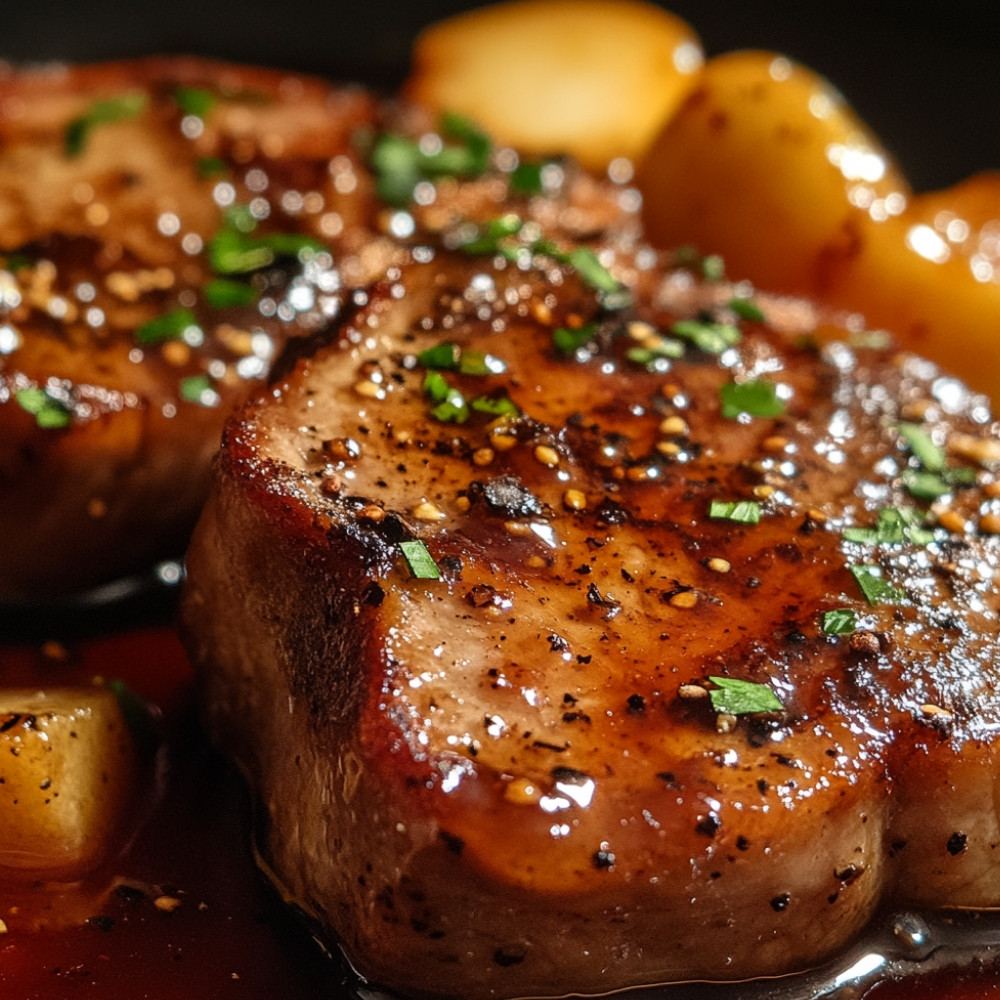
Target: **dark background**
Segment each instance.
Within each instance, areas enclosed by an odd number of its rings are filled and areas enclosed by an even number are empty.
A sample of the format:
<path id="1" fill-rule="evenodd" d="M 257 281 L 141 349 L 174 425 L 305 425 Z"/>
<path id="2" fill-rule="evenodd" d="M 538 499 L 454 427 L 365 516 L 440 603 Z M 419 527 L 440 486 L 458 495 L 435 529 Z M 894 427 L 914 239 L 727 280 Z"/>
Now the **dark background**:
<path id="1" fill-rule="evenodd" d="M 664 4 L 695 26 L 709 55 L 737 48 L 763 48 L 788 54 L 830 78 L 883 140 L 918 190 L 946 186 L 978 169 L 1000 168 L 1000 4 L 990 0 L 933 0 L 916 5 L 894 0 L 842 0 L 836 3 L 783 0 L 678 0 Z M 405 75 L 411 41 L 422 25 L 475 4 L 453 0 L 354 0 L 175 0 L 171 3 L 130 3 L 126 0 L 0 0 L 0 57 L 15 61 L 91 60 L 165 52 L 206 54 L 313 72 L 339 79 L 354 79 L 389 89 Z"/>

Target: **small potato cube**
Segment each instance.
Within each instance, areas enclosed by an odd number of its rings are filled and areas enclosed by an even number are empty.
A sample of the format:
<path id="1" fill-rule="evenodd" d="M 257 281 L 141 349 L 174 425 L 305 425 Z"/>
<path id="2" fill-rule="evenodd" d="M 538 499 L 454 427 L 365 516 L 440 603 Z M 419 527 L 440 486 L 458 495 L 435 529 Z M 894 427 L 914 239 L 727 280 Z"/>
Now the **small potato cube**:
<path id="1" fill-rule="evenodd" d="M 137 768 L 136 751 L 116 694 L 106 687 L 58 687 L 46 691 L 0 690 L 0 877 L 75 879 L 97 865 L 109 849 L 122 814 L 130 800 Z"/>

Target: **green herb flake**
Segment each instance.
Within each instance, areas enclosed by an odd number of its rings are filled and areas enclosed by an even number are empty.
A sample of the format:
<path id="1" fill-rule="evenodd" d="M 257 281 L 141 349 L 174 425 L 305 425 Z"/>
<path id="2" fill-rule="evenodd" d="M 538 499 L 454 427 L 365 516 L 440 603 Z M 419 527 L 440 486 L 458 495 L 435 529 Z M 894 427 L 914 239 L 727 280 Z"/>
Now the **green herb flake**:
<path id="1" fill-rule="evenodd" d="M 228 214 L 222 227 L 209 243 L 209 257 L 212 268 L 219 275 L 249 274 L 271 265 L 281 258 L 300 258 L 322 251 L 324 246 L 313 238 L 298 234 L 279 233 L 252 235 L 256 223 L 249 214 L 237 211 Z"/>
<path id="2" fill-rule="evenodd" d="M 228 173 L 228 166 L 226 162 L 220 158 L 216 157 L 200 157 L 197 162 L 197 168 L 198 176 L 202 178 L 212 178 Z"/>
<path id="3" fill-rule="evenodd" d="M 709 508 L 709 517 L 715 519 L 723 519 L 750 525 L 759 523 L 761 516 L 761 505 L 755 501 L 711 501 Z"/>
<path id="4" fill-rule="evenodd" d="M 727 306 L 731 312 L 741 319 L 754 322 L 763 322 L 766 318 L 765 314 L 758 304 L 751 299 L 741 296 L 735 296 L 728 301 Z"/>
<path id="5" fill-rule="evenodd" d="M 844 530 L 843 536 L 847 541 L 869 545 L 889 545 L 909 543 L 920 546 L 926 545 L 934 540 L 934 532 L 924 526 L 923 518 L 914 511 L 891 507 L 881 509 L 878 514 L 876 524 L 873 528 L 859 527 L 850 527 Z"/>
<path id="6" fill-rule="evenodd" d="M 179 391 L 182 400 L 206 406 L 214 405 L 217 401 L 211 378 L 206 374 L 200 374 L 182 379 Z"/>
<path id="7" fill-rule="evenodd" d="M 631 362 L 645 366 L 647 369 L 656 370 L 657 365 L 667 359 L 678 359 L 684 355 L 684 347 L 679 341 L 665 338 L 660 339 L 629 349 L 626 353 L 626 358 Z"/>
<path id="8" fill-rule="evenodd" d="M 777 417 L 785 412 L 785 403 L 778 395 L 777 386 L 768 380 L 752 380 L 745 382 L 731 382 L 720 387 L 720 398 L 723 418 L 736 419 L 744 414 L 754 417 Z"/>
<path id="9" fill-rule="evenodd" d="M 217 278 L 207 283 L 204 289 L 205 298 L 209 305 L 215 308 L 237 307 L 251 305 L 258 301 L 259 295 L 258 291 L 251 285 L 243 281 L 224 278 Z"/>
<path id="10" fill-rule="evenodd" d="M 939 472 L 945 467 L 945 454 L 942 448 L 935 444 L 930 434 L 918 425 L 910 423 L 901 423 L 897 428 L 900 435 L 922 467 L 931 472 Z"/>
<path id="11" fill-rule="evenodd" d="M 34 266 L 35 260 L 26 254 L 16 252 L 0 257 L 4 269 L 13 274 L 20 270 L 29 268 Z"/>
<path id="12" fill-rule="evenodd" d="M 689 342 L 698 349 L 706 353 L 717 355 L 739 343 L 741 336 L 739 329 L 735 325 L 708 320 L 680 320 L 671 327 L 671 334 Z"/>
<path id="13" fill-rule="evenodd" d="M 22 409 L 35 417 L 36 425 L 44 429 L 61 429 L 69 426 L 72 420 L 72 409 L 65 401 L 52 395 L 43 388 L 36 386 L 19 390 L 14 393 L 15 400 Z"/>
<path id="14" fill-rule="evenodd" d="M 824 612 L 821 618 L 821 629 L 825 635 L 842 635 L 853 634 L 857 628 L 857 617 L 854 609 L 842 608 Z"/>
<path id="15" fill-rule="evenodd" d="M 501 253 L 510 258 L 516 257 L 517 250 L 527 248 L 510 245 L 510 241 L 520 233 L 524 225 L 523 220 L 515 214 L 510 213 L 490 220 L 478 228 L 477 235 L 460 244 L 460 249 L 471 255 Z"/>
<path id="16" fill-rule="evenodd" d="M 469 404 L 473 410 L 495 417 L 518 417 L 521 412 L 515 403 L 506 396 L 484 396 L 474 397 Z"/>
<path id="17" fill-rule="evenodd" d="M 946 468 L 937 473 L 914 469 L 903 470 L 902 483 L 911 495 L 918 499 L 932 500 L 952 492 L 956 486 L 965 486 L 974 485 L 976 478 L 975 470 L 970 467 L 961 467 L 957 468 Z"/>
<path id="18" fill-rule="evenodd" d="M 511 173 L 509 181 L 509 191 L 515 195 L 539 195 L 544 193 L 543 174 L 546 164 L 541 162 L 520 163 Z"/>
<path id="19" fill-rule="evenodd" d="M 784 706 L 769 685 L 725 677 L 713 676 L 708 679 L 717 687 L 709 692 L 713 708 L 716 712 L 732 715 L 742 715 L 783 711 Z"/>
<path id="20" fill-rule="evenodd" d="M 399 547 L 413 577 L 419 579 L 440 579 L 441 575 L 437 565 L 423 541 L 418 539 L 399 542 Z"/>
<path id="21" fill-rule="evenodd" d="M 431 370 L 426 373 L 423 384 L 423 392 L 434 401 L 439 402 L 446 399 L 451 388 L 446 379 L 437 371 Z"/>
<path id="22" fill-rule="evenodd" d="M 219 100 L 217 96 L 207 89 L 187 86 L 180 86 L 175 89 L 173 96 L 182 113 L 204 119 Z"/>
<path id="23" fill-rule="evenodd" d="M 423 367 L 436 370 L 457 370 L 460 351 L 458 345 L 452 342 L 443 342 L 420 352 L 417 356 L 418 361 Z"/>
<path id="24" fill-rule="evenodd" d="M 67 125 L 64 135 L 64 152 L 69 157 L 77 157 L 83 153 L 91 130 L 96 126 L 130 119 L 138 117 L 147 106 L 147 98 L 144 93 L 136 92 L 113 98 L 96 100 L 84 114 L 74 119 Z"/>
<path id="25" fill-rule="evenodd" d="M 177 309 L 144 323 L 135 330 L 135 339 L 139 344 L 149 345 L 165 341 L 181 339 L 189 328 L 198 329 L 194 314 L 188 309 Z"/>
<path id="26" fill-rule="evenodd" d="M 457 114 L 446 114 L 442 119 L 440 129 L 443 138 L 454 142 L 420 141 L 390 133 L 380 135 L 373 144 L 369 159 L 376 176 L 376 187 L 379 197 L 388 204 L 404 208 L 412 199 L 414 190 L 421 181 L 447 176 L 464 178 L 481 176 L 489 166 L 492 148 L 491 139 L 469 120 Z"/>
<path id="27" fill-rule="evenodd" d="M 559 327 L 552 331 L 552 343 L 560 354 L 569 355 L 573 354 L 579 349 L 587 344 L 596 335 L 596 324 L 590 323 L 577 328 Z"/>
<path id="28" fill-rule="evenodd" d="M 956 487 L 973 485 L 976 480 L 975 470 L 970 467 L 947 467 L 944 449 L 936 444 L 929 433 L 919 426 L 911 423 L 903 423 L 897 426 L 897 431 L 920 465 L 919 469 L 908 468 L 903 471 L 902 482 L 910 494 L 918 499 L 932 500 L 948 494 Z"/>
<path id="29" fill-rule="evenodd" d="M 575 269 L 585 284 L 597 291 L 605 293 L 617 292 L 621 287 L 618 281 L 600 261 L 594 251 L 588 247 L 579 247 L 565 255 L 564 260 Z"/>
<path id="30" fill-rule="evenodd" d="M 464 350 L 453 342 L 443 342 L 418 353 L 418 362 L 428 369 L 457 371 L 462 374 L 483 376 L 504 373 L 508 367 L 503 360 L 493 355 L 476 349 Z"/>
<path id="31" fill-rule="evenodd" d="M 883 575 L 882 568 L 877 565 L 851 565 L 850 570 L 869 604 L 874 605 L 890 603 L 898 603 L 906 598 L 905 591 L 892 585 Z"/>
<path id="32" fill-rule="evenodd" d="M 423 387 L 424 392 L 435 404 L 431 410 L 431 415 L 440 422 L 464 423 L 468 419 L 469 413 L 468 404 L 463 394 L 456 388 L 450 385 L 440 373 L 432 370 L 427 372 L 424 380 Z"/>

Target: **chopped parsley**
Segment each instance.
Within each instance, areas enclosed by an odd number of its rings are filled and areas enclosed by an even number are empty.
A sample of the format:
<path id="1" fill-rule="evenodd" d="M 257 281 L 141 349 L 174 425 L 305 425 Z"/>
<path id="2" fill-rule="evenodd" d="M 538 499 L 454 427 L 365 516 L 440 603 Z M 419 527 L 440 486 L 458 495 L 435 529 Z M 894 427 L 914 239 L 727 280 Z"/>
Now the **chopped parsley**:
<path id="1" fill-rule="evenodd" d="M 914 511 L 892 507 L 879 510 L 875 527 L 852 527 L 844 529 L 843 536 L 846 541 L 869 545 L 888 545 L 909 543 L 920 546 L 926 545 L 933 541 L 935 536 L 933 531 L 925 527 L 923 517 Z"/>
<path id="2" fill-rule="evenodd" d="M 488 168 L 492 151 L 491 139 L 469 120 L 457 114 L 447 114 L 442 117 L 439 136 L 427 136 L 416 140 L 392 133 L 380 134 L 371 149 L 370 162 L 376 176 L 376 187 L 379 197 L 389 205 L 405 207 L 412 199 L 415 188 L 421 182 L 446 176 L 469 178 L 481 176 Z"/>
<path id="3" fill-rule="evenodd" d="M 197 324 L 193 313 L 186 309 L 177 309 L 153 319 L 139 326 L 135 331 L 135 338 L 138 343 L 148 345 L 165 341 L 181 339 L 189 328 L 197 328 Z"/>
<path id="4" fill-rule="evenodd" d="M 557 259 L 569 264 L 574 267 L 585 284 L 599 292 L 611 294 L 620 290 L 620 284 L 599 260 L 597 256 L 591 248 L 585 246 L 574 249 L 567 254 L 549 253 Z"/>
<path id="5" fill-rule="evenodd" d="M 200 157 L 197 163 L 197 169 L 199 177 L 208 178 L 219 176 L 228 172 L 228 167 L 225 161 L 220 158 L 214 157 Z"/>
<path id="6" fill-rule="evenodd" d="M 29 255 L 22 253 L 15 252 L 0 257 L 0 261 L 4 269 L 13 274 L 20 270 L 32 267 L 36 263 Z"/>
<path id="7" fill-rule="evenodd" d="M 885 578 L 881 567 L 873 564 L 851 566 L 850 570 L 869 604 L 874 605 L 890 603 L 897 603 L 905 599 L 906 595 L 903 590 L 894 586 Z"/>
<path id="8" fill-rule="evenodd" d="M 180 386 L 180 396 L 182 400 L 207 406 L 214 405 L 217 401 L 217 397 L 213 390 L 212 380 L 208 374 L 199 374 L 182 379 Z"/>
<path id="9" fill-rule="evenodd" d="M 534 195 L 544 194 L 544 170 L 547 164 L 540 161 L 521 163 L 510 173 L 509 186 L 511 194 Z"/>
<path id="10" fill-rule="evenodd" d="M 478 375 L 503 374 L 507 368 L 506 363 L 500 358 L 479 350 L 466 350 L 451 342 L 443 342 L 421 352 L 418 356 L 418 360 L 424 367 L 437 370 L 450 370 L 469 375 Z"/>
<path id="11" fill-rule="evenodd" d="M 733 715 L 741 715 L 781 711 L 785 708 L 769 685 L 724 677 L 712 676 L 708 679 L 717 687 L 709 692 L 713 708 L 718 712 Z"/>
<path id="12" fill-rule="evenodd" d="M 465 397 L 460 390 L 451 385 L 438 371 L 431 370 L 426 373 L 423 385 L 424 392 L 435 405 L 431 408 L 431 415 L 436 419 L 442 422 L 464 423 L 468 419 L 469 413 L 469 407 Z"/>
<path id="13" fill-rule="evenodd" d="M 255 235 L 256 221 L 245 206 L 239 206 L 226 212 L 221 228 L 209 243 L 209 257 L 211 265 L 216 274 L 226 276 L 252 273 L 273 264 L 281 258 L 299 258 L 322 251 L 324 247 L 320 242 L 306 235 L 290 233 L 275 233 Z"/>
<path id="14" fill-rule="evenodd" d="M 251 305 L 259 299 L 259 292 L 251 285 L 244 281 L 227 278 L 217 278 L 207 283 L 204 289 L 206 301 L 212 306 L 216 308 Z"/>
<path id="15" fill-rule="evenodd" d="M 739 343 L 742 334 L 735 325 L 707 319 L 691 319 L 675 322 L 671 328 L 671 334 L 690 343 L 698 349 L 706 353 L 717 355 Z"/>
<path id="16" fill-rule="evenodd" d="M 517 417 L 521 412 L 517 405 L 506 395 L 494 396 L 481 395 L 472 399 L 470 405 L 473 410 L 496 417 Z"/>
<path id="17" fill-rule="evenodd" d="M 648 341 L 643 345 L 629 349 L 626 354 L 628 360 L 654 370 L 659 362 L 665 359 L 678 359 L 684 355 L 684 346 L 679 340 L 661 337 L 654 340 Z"/>
<path id="18" fill-rule="evenodd" d="M 727 302 L 727 306 L 731 312 L 741 319 L 749 321 L 759 322 L 763 322 L 766 318 L 762 309 L 751 299 L 740 296 L 735 296 Z"/>
<path id="19" fill-rule="evenodd" d="M 136 118 L 147 107 L 147 98 L 144 93 L 136 92 L 122 95 L 120 97 L 96 100 L 84 114 L 74 119 L 67 125 L 64 135 L 64 151 L 68 157 L 76 157 L 83 153 L 91 130 L 98 125 Z"/>
<path id="20" fill-rule="evenodd" d="M 557 351 L 561 354 L 567 355 L 575 353 L 578 349 L 586 345 L 595 336 L 597 328 L 595 323 L 589 323 L 576 328 L 558 327 L 552 331 L 552 342 Z"/>
<path id="21" fill-rule="evenodd" d="M 533 236 L 537 231 L 535 226 L 527 226 L 517 214 L 508 213 L 477 227 L 474 234 L 462 240 L 457 246 L 468 254 L 501 254 L 509 260 L 516 261 L 526 255 L 532 257 L 545 256 L 574 269 L 585 284 L 600 294 L 605 308 L 620 309 L 630 305 L 631 297 L 627 290 L 600 261 L 597 255 L 590 247 L 582 246 L 566 251 L 547 239 Z"/>
<path id="22" fill-rule="evenodd" d="M 179 86 L 174 91 L 174 99 L 183 114 L 193 116 L 204 119 L 218 101 L 217 96 L 207 89 L 187 86 Z"/>
<path id="23" fill-rule="evenodd" d="M 752 380 L 744 382 L 730 382 L 720 387 L 720 398 L 723 418 L 735 419 L 744 414 L 754 417 L 776 417 L 785 413 L 785 404 L 778 394 L 776 384 L 766 380 Z"/>
<path id="24" fill-rule="evenodd" d="M 715 519 L 724 519 L 745 524 L 758 524 L 761 518 L 761 505 L 755 501 L 711 501 L 709 508 L 709 517 Z"/>
<path id="25" fill-rule="evenodd" d="M 910 423 L 902 423 L 896 428 L 914 456 L 923 468 L 931 472 L 940 472 L 945 466 L 946 457 L 943 449 L 935 444 L 930 434 L 918 425 Z"/>
<path id="26" fill-rule="evenodd" d="M 476 235 L 460 243 L 460 249 L 469 254 L 501 254 L 513 261 L 525 247 L 515 240 L 525 226 L 523 220 L 515 214 L 509 213 L 505 215 L 493 218 L 478 228 Z"/>
<path id="27" fill-rule="evenodd" d="M 831 635 L 842 635 L 851 634 L 857 630 L 857 617 L 855 611 L 849 608 L 842 608 L 824 612 L 821 618 L 821 627 L 824 634 Z"/>
<path id="28" fill-rule="evenodd" d="M 61 429 L 69 426 L 72 420 L 72 408 L 63 400 L 53 395 L 44 388 L 36 386 L 22 389 L 15 392 L 14 397 L 23 410 L 34 416 L 38 427 L 46 429 Z"/>
<path id="29" fill-rule="evenodd" d="M 424 542 L 418 539 L 399 542 L 399 547 L 413 577 L 420 579 L 440 579 L 440 571 Z"/>
<path id="30" fill-rule="evenodd" d="M 946 463 L 946 454 L 923 428 L 911 423 L 902 423 L 896 428 L 921 468 L 908 468 L 903 471 L 902 478 L 903 484 L 911 495 L 919 499 L 932 500 L 951 492 L 955 486 L 966 486 L 974 484 L 976 477 L 975 470 L 969 467 L 949 467 Z"/>

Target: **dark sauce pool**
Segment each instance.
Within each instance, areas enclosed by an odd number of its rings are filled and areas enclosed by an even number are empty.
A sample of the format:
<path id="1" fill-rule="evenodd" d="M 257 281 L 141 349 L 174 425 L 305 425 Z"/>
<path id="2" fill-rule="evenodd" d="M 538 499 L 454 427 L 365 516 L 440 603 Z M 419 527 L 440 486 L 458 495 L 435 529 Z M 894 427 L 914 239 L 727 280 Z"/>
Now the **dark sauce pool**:
<path id="1" fill-rule="evenodd" d="M 337 960 L 325 954 L 257 872 L 251 849 L 251 807 L 239 775 L 209 744 L 198 724 L 193 673 L 169 619 L 126 628 L 45 640 L 38 637 L 0 645 L 0 687 L 39 686 L 86 681 L 96 676 L 119 679 L 157 708 L 162 742 L 156 758 L 149 763 L 147 802 L 136 807 L 134 829 L 121 833 L 130 840 L 105 868 L 83 883 L 69 887 L 0 885 L 0 993 L 4 1000 L 72 1000 L 77 997 L 99 997 L 103 1000 L 213 1000 L 230 997 L 253 1000 L 387 1000 L 382 993 L 360 986 Z M 727 988 L 691 985 L 627 994 L 652 1000 L 743 1000 L 747 997 L 790 1000 L 824 997 L 839 1000 L 970 1000 L 1000 996 L 1000 965 L 988 947 L 961 966 L 881 981 L 878 975 L 859 976 L 832 989 L 793 979 Z M 44 922 L 64 925 L 34 930 L 38 913 Z"/>

